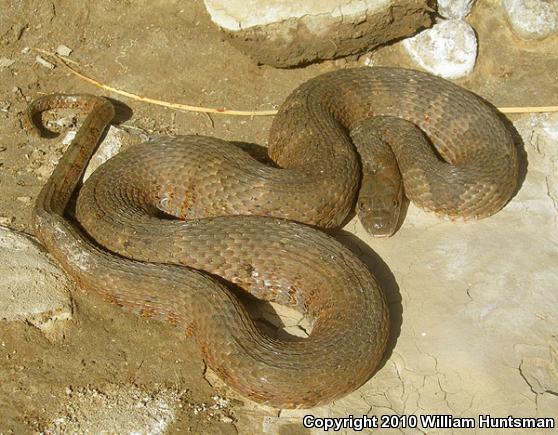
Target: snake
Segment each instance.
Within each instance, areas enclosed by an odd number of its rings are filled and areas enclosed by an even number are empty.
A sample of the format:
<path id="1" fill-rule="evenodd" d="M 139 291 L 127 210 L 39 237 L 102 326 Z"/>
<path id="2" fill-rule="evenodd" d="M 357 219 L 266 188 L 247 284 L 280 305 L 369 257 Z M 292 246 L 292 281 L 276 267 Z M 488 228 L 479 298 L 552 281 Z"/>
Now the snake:
<path id="1" fill-rule="evenodd" d="M 59 108 L 74 108 L 88 114 L 37 198 L 32 218 L 39 240 L 77 284 L 134 313 L 167 321 L 183 329 L 198 345 L 205 363 L 231 388 L 250 400 L 277 408 L 309 408 L 337 400 L 366 383 L 381 366 L 390 333 L 390 315 L 384 292 L 362 260 L 325 230 L 341 227 L 354 209 L 366 229 L 375 236 L 389 236 L 395 231 L 404 195 L 420 207 L 451 218 L 478 219 L 497 213 L 511 198 L 517 183 L 518 165 L 513 136 L 495 108 L 472 92 L 429 73 L 393 67 L 365 67 L 326 72 L 303 83 L 287 97 L 271 124 L 268 146 L 269 163 L 261 162 L 232 143 L 217 138 L 198 135 L 162 137 L 130 147 L 105 162 L 82 184 L 82 175 L 106 127 L 115 115 L 109 99 L 88 94 L 42 96 L 30 103 L 26 117 L 28 128 L 38 135 L 45 131 L 38 118 L 41 112 Z M 280 339 L 262 331 L 249 314 L 238 292 L 295 309 L 306 316 L 312 325 L 309 337 Z"/>

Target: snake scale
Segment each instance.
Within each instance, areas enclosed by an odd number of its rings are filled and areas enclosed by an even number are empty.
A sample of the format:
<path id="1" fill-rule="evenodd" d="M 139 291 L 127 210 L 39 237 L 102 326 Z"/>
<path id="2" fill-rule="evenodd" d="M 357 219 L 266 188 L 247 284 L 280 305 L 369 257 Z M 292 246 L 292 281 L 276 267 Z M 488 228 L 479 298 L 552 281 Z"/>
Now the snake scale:
<path id="1" fill-rule="evenodd" d="M 35 229 L 42 243 L 81 286 L 99 292 L 107 300 L 145 315 L 159 317 L 181 327 L 197 341 L 206 362 L 227 384 L 249 399 L 280 408 L 312 407 L 339 398 L 366 382 L 378 367 L 385 350 L 389 329 L 389 317 L 384 295 L 368 269 L 347 248 L 317 228 L 339 228 L 356 202 L 360 219 L 372 234 L 389 235 L 394 232 L 403 193 L 419 206 L 450 217 L 481 218 L 497 212 L 511 198 L 517 182 L 517 154 L 510 132 L 492 107 L 473 94 L 445 80 L 412 70 L 379 67 L 341 70 L 323 74 L 302 84 L 285 100 L 271 127 L 268 152 L 273 164 L 265 165 L 226 141 L 202 136 L 165 137 L 129 148 L 100 166 L 80 189 L 75 211 L 79 226 L 68 215 L 69 204 L 87 164 L 115 110 L 107 99 L 88 95 L 53 95 L 36 99 L 28 109 L 28 121 L 47 109 L 75 107 L 90 112 L 38 197 L 34 211 Z M 262 299 L 288 305 L 309 316 L 314 326 L 308 338 L 297 340 L 275 340 L 257 328 L 231 289 L 231 285 Z"/>

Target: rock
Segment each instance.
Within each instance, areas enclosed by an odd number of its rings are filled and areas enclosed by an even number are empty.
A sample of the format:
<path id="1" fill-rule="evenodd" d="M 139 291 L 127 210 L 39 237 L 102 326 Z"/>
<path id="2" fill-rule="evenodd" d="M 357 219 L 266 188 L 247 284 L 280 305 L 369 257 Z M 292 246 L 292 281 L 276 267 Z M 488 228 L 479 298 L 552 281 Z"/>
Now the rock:
<path id="1" fill-rule="evenodd" d="M 475 33 L 471 26 L 462 20 L 451 19 L 442 21 L 413 37 L 403 41 L 403 45 L 415 62 L 426 71 L 448 79 L 456 79 L 467 75 L 472 72 L 475 65 L 478 47 Z"/>
<path id="2" fill-rule="evenodd" d="M 37 55 L 35 59 L 37 64 L 38 64 L 51 70 L 55 68 L 55 65 L 41 57 L 42 56 Z"/>
<path id="3" fill-rule="evenodd" d="M 150 140 L 148 136 L 142 133 L 135 131 L 128 132 L 126 129 L 110 125 L 106 135 L 93 156 L 92 157 L 84 174 L 84 181 L 92 174 L 94 170 L 107 160 L 115 155 L 119 152 L 135 144 Z M 34 172 L 43 178 L 49 177 L 55 166 L 58 159 L 53 159 L 42 163 Z M 61 144 L 65 146 L 69 145 L 76 135 L 76 130 L 68 130 L 62 139 Z M 57 120 L 58 124 L 64 126 L 73 124 L 72 117 L 68 117 Z M 66 148 L 61 146 L 60 153 Z"/>
<path id="4" fill-rule="evenodd" d="M 56 49 L 56 53 L 62 56 L 68 57 L 71 54 L 73 50 L 69 47 L 63 44 L 60 44 Z"/>
<path id="5" fill-rule="evenodd" d="M 69 145 L 73 140 L 76 136 L 77 131 L 75 130 L 71 130 L 67 131 L 63 138 L 61 142 L 64 145 Z"/>
<path id="6" fill-rule="evenodd" d="M 417 30 L 432 25 L 430 0 L 315 0 L 303 2 L 287 2 L 276 0 L 203 0 L 212 19 L 236 47 L 260 63 L 267 64 L 277 67 L 290 67 L 305 64 L 323 59 L 329 59 L 363 52 L 394 39 L 414 34 Z"/>
<path id="7" fill-rule="evenodd" d="M 0 227 L 0 320 L 7 321 L 27 321 L 43 331 L 50 338 L 54 338 L 63 330 L 65 320 L 72 319 L 72 306 L 68 291 L 71 285 L 64 272 L 56 266 L 34 240 L 28 236 L 5 227 Z"/>
<path id="8" fill-rule="evenodd" d="M 14 220 L 13 216 L 0 216 L 0 226 L 12 224 Z"/>
<path id="9" fill-rule="evenodd" d="M 445 18 L 454 19 L 463 19 L 470 13 L 473 6 L 474 6 L 475 0 L 438 0 L 437 2 L 439 15 Z"/>
<path id="10" fill-rule="evenodd" d="M 135 144 L 149 140 L 144 134 L 130 133 L 122 128 L 116 127 L 111 125 L 105 137 L 95 153 L 92 157 L 82 179 L 85 181 L 93 172 L 97 168 L 103 163 L 121 151 Z"/>
<path id="11" fill-rule="evenodd" d="M 502 0 L 502 4 L 509 22 L 514 33 L 519 37 L 526 40 L 541 39 L 558 33 L 558 2 L 545 0 Z"/>
<path id="12" fill-rule="evenodd" d="M 536 151 L 533 164 L 537 163 L 537 166 L 544 176 L 544 182 L 546 194 L 552 201 L 556 215 L 555 217 L 558 221 L 558 176 L 558 151 L 556 144 L 558 141 L 558 113 L 542 113 L 544 114 L 527 115 L 520 118 L 514 124 L 526 143 L 528 144 Z M 531 159 L 528 164 L 531 165 Z"/>

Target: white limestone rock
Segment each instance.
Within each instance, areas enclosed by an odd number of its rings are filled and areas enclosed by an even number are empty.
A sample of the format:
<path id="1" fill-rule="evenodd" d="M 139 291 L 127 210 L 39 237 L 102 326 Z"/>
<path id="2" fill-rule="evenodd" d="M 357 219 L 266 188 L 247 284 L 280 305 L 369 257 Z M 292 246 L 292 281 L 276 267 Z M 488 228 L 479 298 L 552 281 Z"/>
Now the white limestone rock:
<path id="1" fill-rule="evenodd" d="M 136 144 L 151 140 L 148 135 L 140 131 L 129 131 L 126 129 L 110 125 L 106 135 L 93 155 L 84 173 L 83 181 L 87 180 L 94 171 L 105 162 L 120 152 Z M 66 146 L 70 144 L 77 134 L 76 130 L 69 130 L 62 139 L 61 143 Z M 41 172 L 47 175 L 51 173 L 54 168 L 56 162 L 49 162 L 51 165 L 44 165 Z"/>
<path id="2" fill-rule="evenodd" d="M 111 125 L 105 137 L 92 157 L 86 170 L 83 179 L 84 181 L 102 164 L 120 152 L 136 144 L 148 141 L 149 137 L 145 134 L 141 132 L 131 132 L 121 128 Z"/>
<path id="3" fill-rule="evenodd" d="M 383 0 L 349 1 L 341 2 L 334 0 L 311 1 L 301 2 L 288 2 L 281 0 L 203 0 L 214 22 L 224 28 L 231 30 L 236 30 L 283 21 L 293 18 L 301 18 L 307 15 L 315 15 L 348 16 L 366 13 L 370 7 L 377 8 L 389 4 L 390 0 Z"/>
<path id="4" fill-rule="evenodd" d="M 475 0 L 438 0 L 437 2 L 439 15 L 445 18 L 452 19 L 464 19 L 471 12 L 473 5 L 474 7 Z"/>
<path id="5" fill-rule="evenodd" d="M 449 79 L 456 79 L 467 75 L 472 72 L 475 65 L 478 47 L 476 36 L 471 26 L 462 20 L 452 19 L 442 21 L 413 37 L 403 41 L 403 45 L 414 61 L 421 67 L 431 73 Z"/>
<path id="6" fill-rule="evenodd" d="M 54 338 L 62 332 L 65 321 L 72 318 L 72 306 L 69 294 L 70 283 L 64 272 L 55 264 L 31 237 L 5 227 L 0 226 L 0 320 L 7 321 L 27 321 L 43 331 L 50 338 Z"/>
<path id="7" fill-rule="evenodd" d="M 73 51 L 74 50 L 64 44 L 60 44 L 56 49 L 56 53 L 62 56 L 68 57 Z"/>
<path id="8" fill-rule="evenodd" d="M 322 59 L 329 59 L 363 52 L 394 39 L 412 35 L 419 29 L 430 26 L 432 22 L 431 14 L 433 13 L 428 0 L 310 0 L 302 2 L 296 2 L 280 0 L 203 0 L 211 18 L 238 49 L 248 54 L 258 62 L 278 67 L 288 67 L 304 64 Z"/>
<path id="9" fill-rule="evenodd" d="M 541 39 L 558 33 L 558 1 L 554 0 L 502 0 L 502 4 L 509 22 L 513 31 L 519 38 L 527 40 Z"/>

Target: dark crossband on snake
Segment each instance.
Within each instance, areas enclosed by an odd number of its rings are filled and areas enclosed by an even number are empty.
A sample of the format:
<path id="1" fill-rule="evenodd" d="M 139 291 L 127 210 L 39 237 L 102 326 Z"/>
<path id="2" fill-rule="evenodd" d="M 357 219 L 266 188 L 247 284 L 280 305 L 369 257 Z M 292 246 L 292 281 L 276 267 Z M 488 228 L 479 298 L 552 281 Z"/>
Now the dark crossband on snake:
<path id="1" fill-rule="evenodd" d="M 93 95 L 49 95 L 31 102 L 27 116 L 31 128 L 40 133 L 32 121 L 44 110 L 73 107 L 89 113 L 35 202 L 34 223 L 39 240 L 81 287 L 100 293 L 105 299 L 139 313 L 164 319 L 181 327 L 196 341 L 208 366 L 232 388 L 249 399 L 278 408 L 308 408 L 335 400 L 358 388 L 373 375 L 384 355 L 389 331 L 389 313 L 382 291 L 365 265 L 343 245 L 319 229 L 340 227 L 354 206 L 365 228 L 373 235 L 386 236 L 395 232 L 403 194 L 420 207 L 453 218 L 484 218 L 500 210 L 510 199 L 517 184 L 518 162 L 513 137 L 495 109 L 474 94 L 443 79 L 412 70 L 376 67 L 340 70 L 318 76 L 301 85 L 286 99 L 273 122 L 267 151 L 274 165 L 263 164 L 227 141 L 201 136 L 162 138 L 131 147 L 101 165 L 81 187 L 74 212 L 79 225 L 68 214 L 69 203 L 102 134 L 115 113 L 110 101 Z M 296 309 L 314 322 L 311 334 L 305 339 L 283 341 L 266 335 L 255 324 L 227 282 L 263 300 L 276 302 Z"/>

